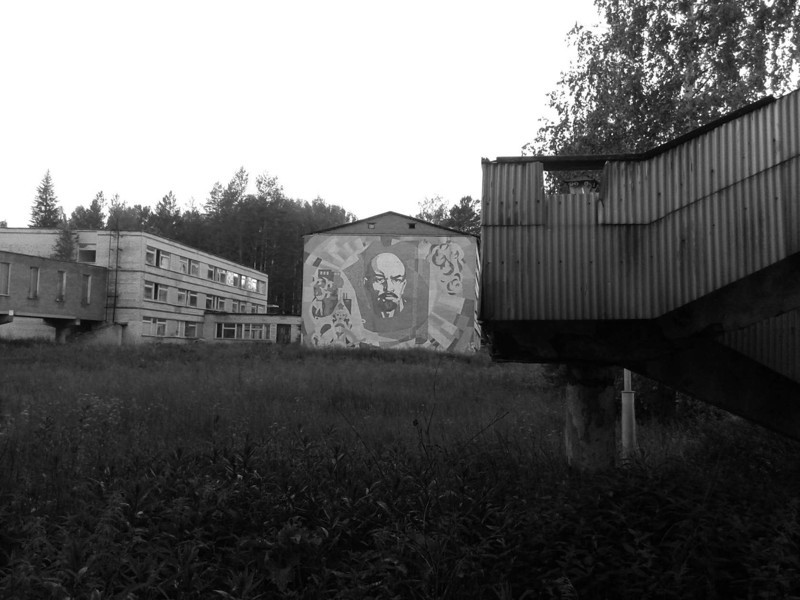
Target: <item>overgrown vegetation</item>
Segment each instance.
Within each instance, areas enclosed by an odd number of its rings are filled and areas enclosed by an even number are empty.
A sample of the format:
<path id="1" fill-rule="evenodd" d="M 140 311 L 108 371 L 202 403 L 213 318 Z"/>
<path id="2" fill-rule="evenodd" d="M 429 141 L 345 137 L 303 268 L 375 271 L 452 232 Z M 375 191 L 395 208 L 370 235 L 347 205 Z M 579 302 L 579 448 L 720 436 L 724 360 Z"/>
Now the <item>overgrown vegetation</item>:
<path id="1" fill-rule="evenodd" d="M 0 447 L 0 597 L 6 598 L 724 598 L 782 598 L 800 595 L 798 445 L 718 412 L 691 406 L 668 424 L 640 422 L 641 457 L 611 472 L 591 477 L 570 472 L 563 466 L 561 396 L 532 365 L 495 365 L 482 356 L 459 358 L 415 352 L 320 352 L 289 346 L 156 346 L 118 350 L 14 344 L 1 346 L 0 411 L 4 415 Z"/>

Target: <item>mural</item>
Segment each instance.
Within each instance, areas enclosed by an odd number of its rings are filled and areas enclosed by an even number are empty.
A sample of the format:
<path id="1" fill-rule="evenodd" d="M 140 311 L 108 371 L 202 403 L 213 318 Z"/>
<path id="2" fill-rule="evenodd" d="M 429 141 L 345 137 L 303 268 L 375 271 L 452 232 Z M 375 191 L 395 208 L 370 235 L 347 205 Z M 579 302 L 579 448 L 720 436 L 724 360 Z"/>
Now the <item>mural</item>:
<path id="1" fill-rule="evenodd" d="M 381 235 L 332 235 L 311 236 L 306 242 L 304 267 L 303 316 L 304 338 L 309 345 L 346 347 L 375 346 L 396 348 L 411 347 L 426 347 L 464 352 L 474 350 L 479 344 L 480 337 L 476 330 L 477 290 L 476 270 L 478 262 L 476 241 L 469 237 L 433 237 Z"/>

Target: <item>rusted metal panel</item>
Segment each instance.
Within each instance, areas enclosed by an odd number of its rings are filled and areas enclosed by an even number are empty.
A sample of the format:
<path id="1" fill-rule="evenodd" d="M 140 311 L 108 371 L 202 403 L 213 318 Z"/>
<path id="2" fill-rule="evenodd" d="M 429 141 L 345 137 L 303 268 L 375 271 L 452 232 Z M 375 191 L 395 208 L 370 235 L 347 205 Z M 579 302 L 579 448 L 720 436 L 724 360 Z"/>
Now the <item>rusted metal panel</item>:
<path id="1" fill-rule="evenodd" d="M 796 381 L 800 381 L 800 308 L 724 336 L 723 343 L 729 347 L 786 376 Z"/>
<path id="2" fill-rule="evenodd" d="M 482 217 L 484 225 L 531 225 L 544 223 L 545 215 L 542 163 L 522 163 L 512 164 L 483 162 L 483 186 Z"/>
<path id="3" fill-rule="evenodd" d="M 649 223 L 679 209 L 776 166 L 788 155 L 786 146 L 796 134 L 788 132 L 783 124 L 778 125 L 784 106 L 779 101 L 748 114 L 646 161 L 609 162 L 604 169 L 601 223 L 610 224 Z M 786 144 L 782 139 L 784 132 L 788 138 Z"/>

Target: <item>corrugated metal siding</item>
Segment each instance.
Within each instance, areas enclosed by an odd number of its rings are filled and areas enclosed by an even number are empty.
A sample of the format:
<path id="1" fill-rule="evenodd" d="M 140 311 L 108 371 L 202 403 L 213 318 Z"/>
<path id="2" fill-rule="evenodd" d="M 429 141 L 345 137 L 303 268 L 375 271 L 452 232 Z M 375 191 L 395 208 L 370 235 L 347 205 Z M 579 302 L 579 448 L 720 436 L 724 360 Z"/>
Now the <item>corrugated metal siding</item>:
<path id="1" fill-rule="evenodd" d="M 777 165 L 787 156 L 783 136 L 778 134 L 779 102 L 759 109 L 649 160 L 638 162 L 613 162 L 606 165 L 603 176 L 603 210 L 600 216 L 601 222 L 607 224 L 649 223 L 685 206 L 703 199 Z"/>
<path id="2" fill-rule="evenodd" d="M 483 231 L 485 288 L 482 318 L 511 319 L 624 319 L 656 317 L 786 257 L 785 210 L 781 200 L 779 170 L 770 170 L 669 214 L 653 223 L 642 225 L 598 225 L 596 211 L 599 201 L 598 194 L 545 196 L 546 219 L 543 225 L 485 226 Z"/>
<path id="3" fill-rule="evenodd" d="M 541 163 L 484 163 L 483 246 L 484 285 L 481 318 L 485 320 L 632 319 L 657 317 L 785 257 L 800 246 L 800 144 L 797 131 L 786 132 L 786 124 L 800 124 L 800 94 L 796 93 L 723 126 L 648 161 L 610 164 L 605 170 L 613 185 L 604 182 L 603 199 L 594 194 L 544 196 L 541 186 Z"/>
<path id="4" fill-rule="evenodd" d="M 527 225 L 544 223 L 545 215 L 542 165 L 538 163 L 505 164 L 491 163 L 483 163 L 483 184 L 482 219 L 485 224 L 494 225 Z"/>
<path id="5" fill-rule="evenodd" d="M 800 308 L 777 317 L 766 320 L 739 331 L 727 334 L 723 338 L 723 343 L 735 350 L 782 374 L 800 382 Z"/>

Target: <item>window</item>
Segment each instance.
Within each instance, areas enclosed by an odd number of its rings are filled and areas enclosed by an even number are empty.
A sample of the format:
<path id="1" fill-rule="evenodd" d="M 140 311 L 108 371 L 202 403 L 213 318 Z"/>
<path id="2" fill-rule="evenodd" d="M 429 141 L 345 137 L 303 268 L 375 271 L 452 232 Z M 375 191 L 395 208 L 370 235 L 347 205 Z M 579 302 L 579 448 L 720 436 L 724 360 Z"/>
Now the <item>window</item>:
<path id="1" fill-rule="evenodd" d="M 212 280 L 214 280 L 215 275 L 214 274 L 214 267 L 208 264 L 207 269 L 207 279 Z"/>
<path id="2" fill-rule="evenodd" d="M 160 302 L 167 302 L 168 298 L 168 293 L 169 287 L 165 285 L 157 283 L 145 281 L 144 288 L 144 298 L 147 300 L 152 300 Z"/>
<path id="3" fill-rule="evenodd" d="M 232 281 L 231 285 L 234 287 L 240 287 L 240 282 L 241 276 L 237 273 L 232 273 Z"/>
<path id="4" fill-rule="evenodd" d="M 258 292 L 259 294 L 266 295 L 266 283 L 265 281 L 257 280 L 257 284 Z"/>
<path id="5" fill-rule="evenodd" d="M 226 323 L 217 323 L 216 337 L 222 339 L 235 339 L 241 336 L 241 324 L 237 325 L 238 324 Z M 239 336 L 237 336 L 237 327 L 239 330 Z"/>
<path id="6" fill-rule="evenodd" d="M 10 281 L 10 263 L 0 262 L 0 295 L 9 295 Z"/>
<path id="7" fill-rule="evenodd" d="M 163 269 L 170 269 L 170 254 L 166 252 L 159 250 L 158 253 L 158 266 Z"/>
<path id="8" fill-rule="evenodd" d="M 258 304 L 257 307 L 257 312 L 260 313 L 266 313 L 266 305 Z"/>
<path id="9" fill-rule="evenodd" d="M 177 293 L 177 304 L 180 306 L 185 306 L 187 303 L 187 294 L 188 296 L 187 290 L 178 288 Z"/>
<path id="10" fill-rule="evenodd" d="M 150 317 L 143 317 L 142 326 L 142 335 L 149 336 L 157 336 L 162 337 L 166 336 L 167 323 L 166 319 L 161 319 Z"/>
<path id="11" fill-rule="evenodd" d="M 416 228 L 416 224 L 414 223 L 408 223 L 408 228 L 410 229 L 414 229 Z"/>
<path id="12" fill-rule="evenodd" d="M 65 298 L 66 286 L 66 272 L 59 270 L 57 273 L 57 287 L 56 302 L 64 302 Z"/>
<path id="13" fill-rule="evenodd" d="M 258 311 L 258 304 L 254 303 L 250 305 L 250 313 L 257 313 Z"/>
<path id="14" fill-rule="evenodd" d="M 368 229 L 375 229 L 376 224 L 374 223 L 376 222 L 368 222 Z"/>
<path id="15" fill-rule="evenodd" d="M 38 298 L 39 292 L 39 267 L 30 267 L 29 278 L 29 291 L 28 298 Z"/>
<path id="16" fill-rule="evenodd" d="M 265 339 L 265 324 L 255 324 L 245 323 L 243 325 L 242 338 L 245 339 L 260 340 Z"/>
<path id="17" fill-rule="evenodd" d="M 189 272 L 189 259 L 180 255 L 178 258 L 179 272 L 186 274 L 190 273 Z"/>
<path id="18" fill-rule="evenodd" d="M 228 271 L 226 273 L 225 281 L 226 285 L 231 286 L 237 285 L 233 282 L 239 277 L 234 272 Z"/>
<path id="19" fill-rule="evenodd" d="M 91 289 L 92 275 L 83 274 L 82 277 L 82 304 L 90 304 L 91 300 Z"/>
<path id="20" fill-rule="evenodd" d="M 187 306 L 194 307 L 198 307 L 198 293 L 193 291 L 187 291 Z"/>
<path id="21" fill-rule="evenodd" d="M 209 294 L 206 297 L 206 309 L 214 311 L 225 311 L 225 298 Z"/>
<path id="22" fill-rule="evenodd" d="M 178 337 L 194 338 L 198 337 L 198 323 L 189 321 L 178 321 Z"/>
<path id="23" fill-rule="evenodd" d="M 239 307 L 240 309 L 240 305 L 238 300 L 232 300 L 231 305 L 231 312 L 236 313 L 240 312 Z"/>
<path id="24" fill-rule="evenodd" d="M 78 262 L 88 263 L 92 263 L 96 262 L 96 249 L 87 249 L 79 248 L 78 253 Z"/>
<path id="25" fill-rule="evenodd" d="M 225 269 L 217 268 L 215 269 L 216 275 L 216 281 L 224 284 L 226 281 L 227 273 Z"/>
<path id="26" fill-rule="evenodd" d="M 197 261 L 189 259 L 189 274 L 193 276 L 199 276 L 199 264 Z"/>
<path id="27" fill-rule="evenodd" d="M 254 292 L 257 291 L 257 280 L 253 278 L 249 277 L 246 277 L 246 281 L 243 286 L 246 290 Z"/>
<path id="28" fill-rule="evenodd" d="M 148 246 L 146 247 L 145 262 L 146 264 L 156 266 L 156 249 L 152 247 Z"/>

